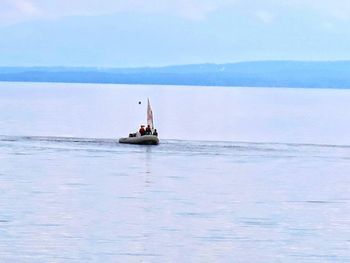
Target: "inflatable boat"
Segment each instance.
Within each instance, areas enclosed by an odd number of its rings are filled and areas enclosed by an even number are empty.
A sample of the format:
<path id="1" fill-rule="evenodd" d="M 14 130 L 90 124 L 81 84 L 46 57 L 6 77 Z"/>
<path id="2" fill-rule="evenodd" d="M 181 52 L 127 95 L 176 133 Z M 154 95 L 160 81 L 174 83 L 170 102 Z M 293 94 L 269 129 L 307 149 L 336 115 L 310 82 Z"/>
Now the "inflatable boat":
<path id="1" fill-rule="evenodd" d="M 155 145 L 159 144 L 159 140 L 157 136 L 153 135 L 142 135 L 144 136 L 131 137 L 121 138 L 119 139 L 119 143 L 133 144 L 146 145 Z"/>
<path id="2" fill-rule="evenodd" d="M 145 135 L 141 135 L 141 130 L 138 132 L 129 134 L 129 137 L 121 138 L 119 139 L 119 143 L 131 144 L 148 145 L 155 145 L 159 144 L 158 133 L 156 129 L 154 128 L 153 115 L 149 99 L 148 98 L 147 115 L 147 125 L 149 129 L 150 129 L 148 134 L 144 129 L 143 131 Z M 144 126 L 145 125 L 141 125 L 142 130 Z M 141 104 L 141 102 L 138 103 Z"/>

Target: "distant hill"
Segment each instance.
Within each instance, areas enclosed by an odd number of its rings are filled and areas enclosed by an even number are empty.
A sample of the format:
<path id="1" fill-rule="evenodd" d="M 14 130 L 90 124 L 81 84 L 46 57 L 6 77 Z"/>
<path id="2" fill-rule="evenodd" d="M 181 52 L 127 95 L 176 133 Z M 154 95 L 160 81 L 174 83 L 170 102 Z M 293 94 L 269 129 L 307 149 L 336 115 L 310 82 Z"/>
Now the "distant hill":
<path id="1" fill-rule="evenodd" d="M 128 84 L 145 84 L 178 85 L 221 86 L 260 87 L 288 87 L 319 88 L 350 88 L 350 61 L 322 62 L 273 61 L 260 61 L 258 62 L 246 62 L 227 64 L 207 64 L 185 65 L 151 68 L 78 68 L 52 67 L 48 68 L 40 67 L 0 67 L 0 81 L 37 82 L 56 82 L 79 83 L 105 83 Z"/>

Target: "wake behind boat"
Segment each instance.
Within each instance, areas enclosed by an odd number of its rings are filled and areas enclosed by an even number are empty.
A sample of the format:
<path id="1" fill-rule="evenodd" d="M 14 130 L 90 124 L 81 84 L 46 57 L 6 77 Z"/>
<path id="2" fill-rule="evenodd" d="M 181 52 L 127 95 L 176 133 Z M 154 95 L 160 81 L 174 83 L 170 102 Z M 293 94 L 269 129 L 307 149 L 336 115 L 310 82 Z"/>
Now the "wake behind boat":
<path id="1" fill-rule="evenodd" d="M 131 133 L 130 132 L 129 137 L 121 138 L 119 139 L 119 143 L 133 144 L 148 145 L 155 145 L 159 144 L 158 132 L 157 131 L 154 127 L 153 114 L 150 103 L 149 99 L 148 98 L 147 115 L 147 125 L 146 130 L 142 124 L 141 127 L 137 133 Z"/>

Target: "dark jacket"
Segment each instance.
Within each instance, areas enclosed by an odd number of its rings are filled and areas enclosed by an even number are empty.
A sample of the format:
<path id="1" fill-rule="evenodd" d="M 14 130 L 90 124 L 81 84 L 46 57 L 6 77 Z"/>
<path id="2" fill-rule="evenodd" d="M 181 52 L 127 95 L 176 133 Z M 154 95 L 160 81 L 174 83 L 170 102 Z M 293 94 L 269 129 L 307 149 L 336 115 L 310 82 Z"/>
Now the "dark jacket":
<path id="1" fill-rule="evenodd" d="M 152 131 L 150 127 L 148 127 L 150 126 L 146 127 L 146 134 L 147 134 L 151 135 L 152 133 Z"/>

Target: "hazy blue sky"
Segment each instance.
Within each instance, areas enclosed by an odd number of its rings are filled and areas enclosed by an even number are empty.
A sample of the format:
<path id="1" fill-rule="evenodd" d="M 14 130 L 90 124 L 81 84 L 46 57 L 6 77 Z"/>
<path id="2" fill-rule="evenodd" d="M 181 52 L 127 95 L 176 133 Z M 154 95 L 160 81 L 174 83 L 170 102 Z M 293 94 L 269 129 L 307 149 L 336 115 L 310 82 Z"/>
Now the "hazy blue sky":
<path id="1" fill-rule="evenodd" d="M 221 63 L 251 60 L 337 60 L 350 59 L 350 1 L 340 0 L 266 0 L 217 0 L 213 1 L 205 0 L 79 0 L 70 1 L 64 0 L 0 0 L 0 49 L 1 65 L 46 66 L 60 65 L 65 66 L 153 66 L 175 64 L 212 62 Z"/>

